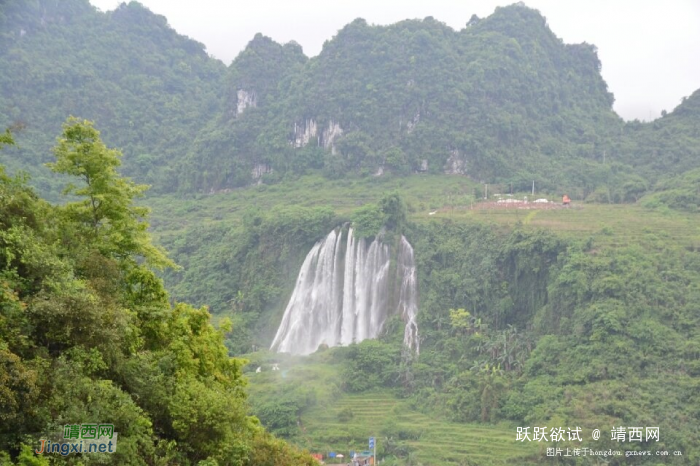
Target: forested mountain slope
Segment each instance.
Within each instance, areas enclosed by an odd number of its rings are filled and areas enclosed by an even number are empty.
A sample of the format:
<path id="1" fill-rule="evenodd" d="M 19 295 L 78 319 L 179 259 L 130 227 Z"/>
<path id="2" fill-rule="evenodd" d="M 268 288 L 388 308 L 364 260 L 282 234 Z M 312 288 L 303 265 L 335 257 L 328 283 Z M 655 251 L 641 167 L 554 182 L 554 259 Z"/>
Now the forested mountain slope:
<path id="1" fill-rule="evenodd" d="M 16 136 L 18 146 L 1 157 L 10 170 L 27 169 L 42 192 L 51 193 L 57 185 L 38 166 L 49 159 L 50 135 L 58 132 L 58 123 L 71 114 L 94 120 L 103 130 L 105 140 L 125 152 L 124 173 L 154 185 L 154 191 L 209 192 L 263 181 L 269 183 L 318 169 L 328 177 L 404 174 L 419 172 L 464 174 L 476 181 L 509 183 L 517 190 L 535 182 L 542 190 L 578 192 L 584 197 L 600 188 L 613 201 L 635 200 L 667 172 L 697 167 L 697 115 L 693 116 L 695 95 L 662 119 L 648 124 L 623 122 L 612 110 L 613 98 L 600 74 L 601 65 L 593 44 L 564 44 L 548 27 L 544 16 L 521 4 L 499 8 L 488 18 L 472 17 L 459 32 L 433 19 L 407 20 L 388 26 L 373 26 L 358 18 L 325 43 L 319 56 L 308 59 L 296 43 L 279 45 L 259 33 L 228 67 L 206 54 L 201 44 L 177 34 L 164 19 L 134 1 L 103 14 L 83 0 L 27 2 L 11 1 L 0 7 L 0 126 L 25 126 Z"/>
<path id="2" fill-rule="evenodd" d="M 225 79 L 226 87 L 222 90 L 221 113 L 210 115 L 210 120 L 206 127 L 194 137 L 185 158 L 176 164 L 177 181 L 170 186 L 186 192 L 217 189 L 234 186 L 244 186 L 270 172 L 273 154 L 281 152 L 291 156 L 295 155 L 290 145 L 286 143 L 285 134 L 277 134 L 274 128 L 268 129 L 270 120 L 275 118 L 276 104 L 283 96 L 280 86 L 282 82 L 301 69 L 308 60 L 299 45 L 290 43 L 283 46 L 258 33 L 229 68 Z M 284 167 L 276 164 L 275 169 L 281 172 Z"/>
<path id="3" fill-rule="evenodd" d="M 696 90 L 691 96 L 683 98 L 681 103 L 670 113 L 663 112 L 662 117 L 648 124 L 642 124 L 638 122 L 631 122 L 626 125 L 624 131 L 627 137 L 626 146 L 619 149 L 622 160 L 626 163 L 640 168 L 640 174 L 653 181 L 663 175 L 678 175 L 700 166 L 700 90 Z M 635 140 L 636 144 L 630 145 L 631 141 Z"/>
<path id="4" fill-rule="evenodd" d="M 51 1 L 11 1 L 0 6 L 0 121 L 3 128 L 17 123 L 25 128 L 15 135 L 19 147 L 7 149 L 0 161 L 12 170 L 21 169 L 29 171 L 35 184 L 45 193 L 56 195 L 56 183 L 52 182 L 41 165 L 51 159 L 50 149 L 63 121 L 71 115 L 98 121 L 108 145 L 120 147 L 126 155 L 124 173 L 163 188 L 164 181 L 172 177 L 172 162 L 183 156 L 194 135 L 219 108 L 219 94 L 224 84 L 225 66 L 205 53 L 203 45 L 178 34 L 168 26 L 165 18 L 152 13 L 136 2 L 122 5 L 112 12 L 100 13 L 85 0 Z"/>
<path id="5" fill-rule="evenodd" d="M 0 164 L 29 171 L 40 190 L 55 199 L 67 180 L 55 178 L 47 166 L 61 124 L 69 114 L 92 118 L 103 132 L 106 148 L 88 121 L 68 120 L 53 169 L 63 176 L 79 175 L 65 206 L 46 203 L 20 178 L 0 172 L 0 446 L 15 461 L 30 461 L 31 434 L 111 413 L 125 448 L 111 459 L 115 464 L 214 464 L 304 464 L 311 460 L 264 433 L 248 412 L 244 388 L 243 361 L 227 357 L 246 354 L 259 368 L 294 360 L 267 351 L 306 254 L 330 229 L 349 223 L 407 237 L 416 250 L 420 355 L 404 350 L 401 321 L 389 321 L 378 339 L 319 352 L 285 382 L 263 373 L 251 405 L 265 427 L 299 445 L 331 450 L 366 444 L 367 428 L 358 414 L 357 431 L 346 428 L 353 413 L 332 405 L 340 399 L 399 399 L 422 415 L 462 424 L 499 425 L 497 444 L 508 444 L 508 456 L 476 444 L 485 458 L 457 453 L 443 463 L 510 464 L 518 457 L 515 426 L 582 427 L 587 440 L 533 443 L 532 450 L 553 446 L 681 451 L 677 465 L 700 462 L 700 303 L 699 92 L 692 95 L 672 112 L 651 123 L 623 122 L 614 112 L 594 45 L 563 45 L 538 12 L 519 4 L 499 9 L 486 19 L 473 18 L 458 32 L 431 18 L 375 27 L 356 19 L 326 43 L 319 57 L 307 58 L 296 43 L 281 45 L 258 34 L 228 68 L 206 54 L 202 45 L 176 34 L 163 19 L 134 2 L 100 14 L 84 0 L 12 2 L 0 5 L 0 127 L 16 125 L 14 134 L 0 133 L 3 146 Z M 583 205 L 546 209 L 478 209 L 478 182 L 512 183 L 514 192 L 528 193 L 534 179 L 540 194 L 571 192 L 589 200 L 635 202 L 641 205 Z M 416 448 L 431 465 L 428 422 L 404 432 L 405 420 L 381 429 L 382 457 L 390 464 L 415 464 Z M 145 209 L 133 203 L 144 188 L 118 176 L 113 145 L 125 151 L 124 172 L 159 189 L 151 230 L 184 269 L 168 269 L 159 277 L 150 266 L 170 264 L 145 234 Z M 613 426 L 659 426 L 661 439 L 621 445 L 609 436 Z M 106 191 L 99 191 L 74 163 L 96 154 L 107 155 Z M 391 204 L 402 222 L 388 222 L 382 206 Z M 210 305 L 221 327 L 210 326 L 205 305 Z M 594 427 L 604 432 L 599 440 L 588 443 Z M 610 458 L 610 464 L 626 464 L 627 459 Z"/>
<path id="6" fill-rule="evenodd" d="M 471 21 L 466 28 L 458 32 L 431 18 L 406 21 L 390 26 L 370 26 L 362 19 L 354 20 L 325 45 L 321 53 L 280 84 L 280 93 L 262 126 L 255 124 L 256 135 L 236 133 L 236 127 L 251 125 L 246 119 L 259 117 L 257 112 L 244 112 L 228 132 L 218 124 L 216 129 L 231 146 L 240 147 L 257 135 L 253 149 L 239 151 L 250 167 L 262 165 L 278 170 L 299 172 L 320 166 L 328 176 L 338 177 L 349 172 L 367 176 L 384 170 L 402 174 L 422 171 L 467 174 L 479 179 L 537 180 L 548 186 L 574 181 L 575 165 L 598 159 L 608 135 L 617 133 L 623 122 L 611 111 L 612 99 L 599 73 L 600 65 L 594 47 L 586 44 L 566 46 L 550 31 L 542 15 L 521 5 L 498 9 L 489 19 Z M 203 162 L 223 169 L 195 184 L 217 188 L 234 184 L 237 171 L 229 154 L 205 150 L 196 152 Z M 255 42 L 232 65 L 232 71 L 245 68 L 242 58 L 256 51 Z M 254 94 L 258 83 L 250 83 L 244 92 Z M 190 178 L 201 174 L 186 173 Z"/>
<path id="7" fill-rule="evenodd" d="M 682 103 L 671 113 L 664 113 L 662 117 L 650 124 L 643 125 L 631 123 L 626 126 L 625 133 L 637 144 L 628 144 L 620 152 L 626 162 L 636 167 L 640 174 L 653 185 L 653 192 L 643 200 L 646 205 L 652 207 L 664 205 L 670 208 L 700 213 L 700 91 L 695 91 L 691 96 L 683 99 Z"/>

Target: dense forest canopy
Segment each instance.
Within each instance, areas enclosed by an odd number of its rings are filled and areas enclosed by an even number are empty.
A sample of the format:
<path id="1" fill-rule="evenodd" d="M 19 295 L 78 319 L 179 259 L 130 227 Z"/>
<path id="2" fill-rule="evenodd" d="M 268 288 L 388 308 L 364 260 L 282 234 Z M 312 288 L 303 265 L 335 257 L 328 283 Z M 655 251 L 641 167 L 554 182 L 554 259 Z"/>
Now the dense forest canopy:
<path id="1" fill-rule="evenodd" d="M 280 45 L 259 33 L 228 67 L 206 54 L 203 45 L 176 33 L 162 16 L 155 15 L 136 2 L 124 3 L 111 12 L 100 13 L 85 0 L 51 1 L 6 1 L 0 16 L 0 90 L 0 126 L 22 125 L 17 147 L 6 151 L 1 161 L 12 171 L 27 170 L 42 193 L 52 196 L 60 182 L 39 170 L 40 163 L 50 160 L 51 136 L 66 117 L 74 114 L 98 122 L 108 143 L 125 152 L 124 173 L 153 186 L 154 192 L 208 192 L 263 182 L 270 183 L 316 170 L 333 179 L 346 176 L 403 175 L 417 172 L 462 174 L 476 181 L 508 184 L 524 190 L 533 180 L 544 191 L 566 191 L 616 202 L 632 202 L 652 188 L 659 178 L 697 167 L 697 95 L 690 96 L 676 110 L 651 123 L 623 122 L 612 110 L 613 97 L 601 76 L 596 47 L 590 44 L 565 44 L 549 28 L 543 15 L 521 4 L 499 7 L 489 18 L 471 18 L 459 32 L 431 18 L 404 21 L 388 26 L 374 26 L 359 18 L 340 30 L 315 58 L 307 58 L 296 43 Z"/>
<path id="2" fill-rule="evenodd" d="M 202 44 L 181 36 L 169 27 L 165 18 L 154 14 L 136 2 L 123 4 L 112 12 L 100 13 L 86 1 L 14 1 L 4 2 L 0 10 L 0 100 L 0 124 L 8 126 L 19 122 L 25 129 L 16 136 L 18 147 L 6 151 L 1 161 L 12 170 L 24 169 L 32 175 L 33 182 L 45 193 L 55 193 L 61 183 L 47 177 L 40 165 L 51 160 L 50 149 L 63 121 L 72 114 L 98 122 L 108 144 L 119 148 L 126 154 L 124 174 L 137 175 L 139 181 L 159 185 L 155 182 L 173 177 L 168 171 L 169 162 L 182 157 L 182 147 L 190 144 L 192 137 L 219 108 L 219 98 L 226 70 L 223 64 L 207 55 Z"/>
<path id="3" fill-rule="evenodd" d="M 217 330 L 210 323 L 207 308 L 197 309 L 181 302 L 172 306 L 161 281 L 152 269 L 174 266 L 161 249 L 152 245 L 145 221 L 147 210 L 132 203 L 145 189 L 116 173 L 122 154 L 103 145 L 98 131 L 87 121 L 69 119 L 54 151 L 56 160 L 51 169 L 73 177 L 65 192 L 74 196 L 62 206 L 51 205 L 37 196 L 21 177 L 9 177 L 0 166 L 0 425 L 0 464 L 7 465 L 13 456 L 22 464 L 49 465 L 48 458 L 33 459 L 33 449 L 39 449 L 39 440 L 63 432 L 63 425 L 90 422 L 111 423 L 118 434 L 118 447 L 113 455 L 86 454 L 81 457 L 88 463 L 135 464 L 312 464 L 312 459 L 268 435 L 256 419 L 247 415 L 243 360 L 230 357 L 222 341 L 230 326 L 224 321 Z M 52 459 L 51 464 L 74 464 L 64 456 Z M 10 134 L 4 135 L 0 145 L 14 143 Z"/>

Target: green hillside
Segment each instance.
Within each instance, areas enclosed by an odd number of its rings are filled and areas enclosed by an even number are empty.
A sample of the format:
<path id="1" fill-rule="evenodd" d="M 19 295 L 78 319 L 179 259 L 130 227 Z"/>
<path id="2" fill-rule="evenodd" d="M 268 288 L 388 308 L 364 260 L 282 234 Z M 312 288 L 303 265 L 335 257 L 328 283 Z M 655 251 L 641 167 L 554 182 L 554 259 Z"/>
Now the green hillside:
<path id="1" fill-rule="evenodd" d="M 154 199 L 156 233 L 186 270 L 165 276 L 176 298 L 210 303 L 215 314 L 233 318 L 235 330 L 226 341 L 236 355 L 269 346 L 305 253 L 334 226 L 356 218 L 357 213 L 391 193 L 398 193 L 406 203 L 407 223 L 403 230 L 415 248 L 419 271 L 421 354 L 415 361 L 401 355 L 402 325 L 390 323 L 380 341 L 323 353 L 307 362 L 263 353 L 248 354 L 252 411 L 275 433 L 313 451 L 348 451 L 361 448 L 369 434 L 400 440 L 382 458 L 396 457 L 397 464 L 499 464 L 506 461 L 537 464 L 545 453 L 514 447 L 515 426 L 542 425 L 608 430 L 616 424 L 660 423 L 666 436 L 657 447 L 682 451 L 685 456 L 678 464 L 693 464 L 699 432 L 694 426 L 697 382 L 697 320 L 700 232 L 697 214 L 656 207 L 588 203 L 575 199 L 572 207 L 506 208 L 476 198 L 481 189 L 463 178 L 427 175 L 404 178 L 377 178 L 330 181 L 318 176 L 179 201 L 171 197 Z M 620 447 L 605 438 L 586 447 L 604 449 Z M 461 308 L 470 314 L 465 328 L 451 312 Z M 287 378 L 269 372 L 272 362 L 279 362 Z M 473 449 L 482 442 L 484 457 Z M 265 369 L 262 375 L 253 373 L 258 364 Z M 376 411 L 362 406 L 377 402 Z"/>
<path id="2" fill-rule="evenodd" d="M 332 179 L 375 176 L 404 176 L 414 173 L 465 175 L 474 181 L 513 185 L 515 190 L 525 190 L 533 182 L 547 192 L 575 191 L 614 202 L 634 202 L 660 179 L 697 167 L 697 95 L 688 97 L 675 111 L 652 123 L 624 122 L 612 111 L 613 98 L 600 74 L 601 64 L 594 44 L 565 44 L 550 30 L 542 14 L 521 4 L 498 8 L 489 18 L 472 18 L 456 31 L 430 17 L 375 27 L 358 18 L 327 41 L 318 57 L 307 58 L 297 43 L 279 44 L 258 33 L 228 67 L 207 55 L 202 45 L 178 34 L 160 17 L 134 1 L 102 14 L 85 0 L 6 2 L 0 11 L 0 126 L 16 126 L 17 148 L 8 149 L 0 161 L 12 171 L 27 170 L 42 193 L 55 198 L 59 181 L 38 168 L 47 160 L 61 121 L 72 115 L 96 121 L 107 143 L 121 148 L 125 154 L 124 173 L 153 186 L 153 192 L 208 193 L 262 182 L 272 184 L 312 172 Z"/>
<path id="3" fill-rule="evenodd" d="M 50 1 L 46 0 L 2 2 L 0 10 L 0 127 L 17 126 L 15 136 L 17 147 L 6 149 L 0 156 L 0 162 L 12 171 L 21 169 L 29 172 L 35 186 L 55 200 L 63 183 L 48 175 L 41 164 L 52 160 L 51 150 L 66 118 L 72 115 L 97 122 L 107 145 L 121 149 L 125 155 L 124 173 L 161 190 L 168 185 L 163 181 L 173 177 L 171 161 L 182 158 L 194 135 L 206 124 L 210 115 L 219 111 L 219 98 L 224 84 L 225 66 L 207 55 L 202 44 L 178 34 L 167 24 L 166 18 L 154 14 L 138 3 L 123 4 L 110 13 L 100 13 L 85 0 Z"/>
<path id="4" fill-rule="evenodd" d="M 202 44 L 177 34 L 164 19 L 134 1 L 102 14 L 85 0 L 7 0 L 0 5 L 0 313 L 0 465 L 91 464 L 278 466 L 311 464 L 311 458 L 296 447 L 318 452 L 364 450 L 369 436 L 378 437 L 379 455 L 386 465 L 625 464 L 698 464 L 700 457 L 700 90 L 654 122 L 623 122 L 615 113 L 594 45 L 562 43 L 540 13 L 519 2 L 455 30 L 430 17 L 377 27 L 357 18 L 328 40 L 317 57 L 307 58 L 298 43 L 278 44 L 259 33 L 228 67 L 207 54 Z M 268 353 L 307 252 L 333 229 L 351 223 L 361 236 L 385 235 L 389 268 L 396 267 L 396 241 L 403 235 L 413 247 L 417 274 L 420 355 L 403 346 L 403 322 L 396 316 L 384 323 L 378 338 L 339 348 L 325 348 L 306 358 Z M 31 454 L 42 432 L 109 417 L 118 429 L 121 452 L 114 456 L 40 457 Z M 680 452 L 672 458 L 546 459 L 547 448 Z M 582 428 L 586 438 L 517 443 L 517 427 Z M 660 438 L 618 443 L 612 428 L 659 427 Z"/>
<path id="5" fill-rule="evenodd" d="M 195 187 L 207 189 L 230 186 L 240 167 L 232 163 L 246 159 L 248 170 L 261 165 L 275 170 L 266 177 L 272 181 L 287 173 L 300 173 L 320 167 L 329 178 L 339 178 L 348 173 L 364 176 L 380 173 L 408 174 L 418 171 L 467 174 L 475 179 L 509 180 L 521 185 L 534 179 L 548 188 L 594 181 L 577 179 L 590 162 L 598 162 L 609 136 L 619 133 L 622 123 L 612 110 L 612 97 L 599 73 L 600 64 L 593 45 L 564 45 L 548 28 L 543 17 L 534 10 L 518 5 L 499 9 L 491 17 L 471 23 L 458 32 L 430 18 L 401 22 L 391 26 L 370 26 L 362 19 L 355 20 L 324 45 L 322 52 L 279 83 L 279 97 L 259 111 L 243 112 L 231 126 L 219 124 L 211 130 L 219 136 L 207 142 L 214 147 L 227 146 L 231 149 L 211 151 L 204 147 L 196 153 L 203 165 L 220 169 L 201 179 L 202 170 L 186 173 L 187 178 L 200 177 Z M 255 40 L 230 66 L 233 74 L 249 68 L 246 58 L 254 54 L 263 57 Z M 258 82 L 250 82 L 240 89 L 250 94 L 257 92 Z M 267 113 L 263 123 L 258 121 L 260 112 Z M 275 70 L 277 61 L 266 62 Z"/>
<path id="6" fill-rule="evenodd" d="M 649 124 L 642 124 L 638 122 L 631 122 L 625 126 L 624 132 L 629 138 L 629 142 L 622 138 L 619 150 L 623 161 L 633 166 L 643 168 L 639 171 L 643 176 L 654 181 L 664 176 L 678 175 L 697 168 L 700 157 L 700 146 L 698 142 L 700 135 L 700 90 L 683 98 L 681 103 L 671 112 L 664 111 L 662 117 Z M 629 143 L 636 140 L 636 144 Z"/>
<path id="7" fill-rule="evenodd" d="M 388 464 L 402 464 L 397 457 L 408 457 L 411 461 L 438 466 L 452 464 L 504 465 L 513 462 L 520 464 L 537 464 L 542 445 L 515 441 L 516 426 L 504 424 L 495 426 L 449 422 L 439 417 L 428 415 L 416 409 L 409 400 L 403 399 L 390 390 L 372 391 L 360 394 L 344 394 L 340 388 L 340 367 L 330 354 L 319 355 L 305 360 L 280 359 L 280 371 L 272 372 L 268 356 L 261 353 L 249 355 L 253 361 L 249 368 L 251 398 L 264 423 L 279 421 L 281 412 L 277 412 L 277 419 L 267 408 L 273 403 L 273 399 L 295 391 L 295 386 L 303 385 L 306 390 L 314 393 L 313 403 L 299 415 L 299 428 L 294 430 L 292 441 L 326 457 L 328 452 L 340 453 L 347 457 L 350 451 L 367 451 L 368 436 L 376 437 L 378 457 Z M 251 369 L 262 363 L 263 373 L 253 373 Z"/>

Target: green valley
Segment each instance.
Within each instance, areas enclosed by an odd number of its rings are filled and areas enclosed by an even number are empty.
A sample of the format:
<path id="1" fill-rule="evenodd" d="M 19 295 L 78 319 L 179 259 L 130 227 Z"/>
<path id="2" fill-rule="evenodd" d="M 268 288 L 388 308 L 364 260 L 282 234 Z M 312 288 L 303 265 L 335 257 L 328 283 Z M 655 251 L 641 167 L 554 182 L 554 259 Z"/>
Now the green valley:
<path id="1" fill-rule="evenodd" d="M 498 7 L 488 17 L 471 16 L 457 30 L 431 17 L 376 26 L 359 17 L 345 25 L 310 58 L 295 41 L 282 44 L 258 33 L 229 65 L 208 54 L 203 44 L 175 32 L 166 19 L 133 0 L 104 13 L 85 0 L 6 0 L 0 10 L 0 466 L 58 465 L 311 466 L 313 452 L 341 465 L 376 437 L 378 461 L 387 466 L 700 464 L 700 89 L 653 122 L 625 121 L 616 114 L 595 45 L 564 43 L 540 12 L 521 3 Z M 40 454 L 36 447 L 94 423 L 110 425 L 118 435 L 118 449 L 113 453 Z M 555 450 L 623 451 L 620 456 L 550 457 Z M 671 451 L 668 457 L 625 456 L 624 452 Z"/>
<path id="2" fill-rule="evenodd" d="M 370 434 L 389 444 L 382 457 L 395 458 L 396 464 L 539 464 L 546 445 L 515 443 L 517 425 L 578 426 L 588 431 L 640 419 L 668 419 L 665 430 L 690 459 L 698 431 L 667 412 L 693 413 L 686 402 L 697 387 L 695 346 L 699 274 L 700 226 L 696 214 L 659 207 L 587 203 L 574 199 L 572 207 L 504 208 L 473 196 L 484 188 L 462 178 L 426 175 L 405 178 L 329 181 L 315 177 L 181 200 L 164 197 L 153 199 L 156 236 L 187 265 L 185 271 L 167 277 L 175 298 L 197 300 L 216 290 L 222 301 L 209 301 L 215 315 L 231 317 L 236 329 L 226 343 L 251 361 L 247 367 L 253 412 L 277 434 L 313 451 L 359 451 Z M 391 192 L 405 200 L 407 221 L 403 229 L 416 248 L 420 293 L 421 356 L 414 360 L 401 352 L 401 323 L 392 320 L 378 344 L 328 350 L 307 359 L 251 350 L 268 347 L 306 251 L 336 225 L 351 220 L 369 204 L 377 203 Z M 364 346 L 368 352 L 385 357 L 362 367 Z M 604 439 L 585 446 L 604 449 L 616 446 Z M 348 384 L 348 377 L 369 378 L 367 384 Z M 459 324 L 459 307 L 467 310 L 467 325 Z M 225 287 L 227 283 L 253 283 L 257 286 Z M 387 372 L 379 380 L 365 371 Z M 282 372 L 270 372 L 273 363 L 279 363 Z M 252 276 L 253 281 L 226 278 Z"/>

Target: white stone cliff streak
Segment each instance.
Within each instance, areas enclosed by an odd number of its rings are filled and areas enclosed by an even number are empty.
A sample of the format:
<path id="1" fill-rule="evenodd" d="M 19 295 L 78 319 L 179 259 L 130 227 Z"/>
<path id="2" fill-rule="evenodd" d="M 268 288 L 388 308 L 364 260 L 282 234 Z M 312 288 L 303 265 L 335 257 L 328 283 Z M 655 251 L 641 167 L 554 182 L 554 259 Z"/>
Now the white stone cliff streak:
<path id="1" fill-rule="evenodd" d="M 421 112 L 417 111 L 411 120 L 407 122 L 406 126 L 407 128 L 407 133 L 411 133 L 420 120 L 420 113 Z"/>
<path id="2" fill-rule="evenodd" d="M 241 114 L 246 108 L 251 107 L 257 107 L 257 95 L 255 91 L 248 92 L 248 91 L 241 89 L 237 91 L 237 114 Z"/>
<path id="3" fill-rule="evenodd" d="M 273 171 L 272 167 L 267 164 L 256 164 L 251 171 L 251 176 L 253 180 L 260 184 L 262 183 L 262 179 L 263 175 L 274 172 Z"/>
<path id="4" fill-rule="evenodd" d="M 329 123 L 328 128 L 323 131 L 322 137 L 323 147 L 326 149 L 331 149 L 331 153 L 336 155 L 335 142 L 338 138 L 342 136 L 343 132 L 342 128 L 340 127 L 339 123 L 330 120 Z"/>
<path id="5" fill-rule="evenodd" d="M 450 151 L 450 155 L 445 165 L 444 170 L 444 174 L 458 174 L 462 175 L 466 174 L 466 165 L 464 160 L 460 156 L 459 151 L 455 149 Z"/>
<path id="6" fill-rule="evenodd" d="M 332 120 L 329 121 L 328 127 L 319 133 L 317 122 L 313 119 L 308 119 L 301 123 L 294 122 L 294 133 L 293 140 L 289 143 L 296 148 L 305 147 L 314 140 L 318 146 L 322 146 L 325 149 L 330 149 L 333 154 L 336 154 L 335 143 L 338 138 L 342 136 L 343 130 L 340 125 Z"/>
<path id="7" fill-rule="evenodd" d="M 294 127 L 294 147 L 299 148 L 303 147 L 309 144 L 309 142 L 315 139 L 317 144 L 319 143 L 317 136 L 317 125 L 313 118 L 305 121 L 304 125 L 300 125 L 295 122 Z"/>
<path id="8" fill-rule="evenodd" d="M 305 355 L 312 353 L 322 344 L 330 346 L 345 345 L 377 337 L 388 317 L 395 314 L 400 315 L 406 323 L 404 343 L 412 349 L 418 352 L 417 303 L 417 279 L 413 248 L 402 235 L 398 250 L 395 274 L 391 273 L 389 247 L 377 238 L 368 245 L 366 240 L 355 238 L 351 227 L 345 236 L 341 229 L 334 230 L 323 240 L 317 243 L 308 254 L 302 266 L 293 292 L 271 347 L 274 351 Z M 396 308 L 390 297 L 393 280 L 397 280 L 399 287 Z"/>

